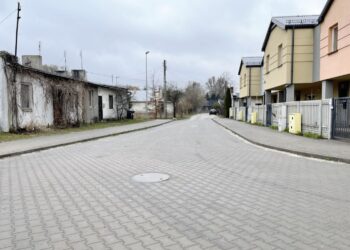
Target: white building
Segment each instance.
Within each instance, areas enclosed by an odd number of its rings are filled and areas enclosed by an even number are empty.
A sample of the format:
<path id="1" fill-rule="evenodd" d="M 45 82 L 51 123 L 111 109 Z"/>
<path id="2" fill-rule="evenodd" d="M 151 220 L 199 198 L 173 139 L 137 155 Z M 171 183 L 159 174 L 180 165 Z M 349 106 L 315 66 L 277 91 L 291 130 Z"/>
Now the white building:
<path id="1" fill-rule="evenodd" d="M 165 118 L 164 109 L 164 101 L 162 93 L 162 91 L 159 87 L 151 97 L 149 95 L 149 99 L 147 103 L 146 98 L 146 91 L 142 90 L 136 92 L 133 97 L 131 101 L 131 106 L 135 113 L 135 117 L 152 118 Z M 171 102 L 167 102 L 167 118 L 173 118 L 173 114 L 174 110 L 173 104 Z"/>
<path id="2" fill-rule="evenodd" d="M 82 123 L 89 123 L 104 119 L 120 119 L 126 117 L 126 111 L 129 107 L 128 98 L 128 90 L 124 88 L 102 85 L 86 81 L 86 72 L 83 70 L 73 70 L 72 73 L 58 71 L 54 72 L 53 68 L 42 65 L 42 60 L 41 56 L 24 56 L 22 60 L 26 66 L 17 63 L 17 59 L 13 56 L 6 52 L 0 52 L 0 131 L 5 132 L 12 130 L 26 130 L 41 129 L 49 127 L 57 127 L 78 126 Z M 106 115 L 101 117 L 99 116 L 99 112 L 104 103 L 103 100 L 106 96 L 113 95 L 113 110 L 105 111 Z M 102 105 L 99 106 L 99 96 L 102 96 Z"/>

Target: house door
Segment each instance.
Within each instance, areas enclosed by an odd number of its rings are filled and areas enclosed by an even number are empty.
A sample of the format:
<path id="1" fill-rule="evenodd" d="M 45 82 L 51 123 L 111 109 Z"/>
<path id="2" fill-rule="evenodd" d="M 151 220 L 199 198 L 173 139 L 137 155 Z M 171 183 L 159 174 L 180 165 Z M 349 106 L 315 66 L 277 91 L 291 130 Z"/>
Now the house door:
<path id="1" fill-rule="evenodd" d="M 53 108 L 54 124 L 57 128 L 58 127 L 64 126 L 63 108 L 65 104 L 64 101 L 64 95 L 62 91 L 60 90 L 54 89 L 53 92 Z"/>
<path id="2" fill-rule="evenodd" d="M 99 121 L 103 120 L 103 105 L 102 96 L 98 96 L 98 109 L 99 117 Z"/>
<path id="3" fill-rule="evenodd" d="M 336 98 L 334 99 L 333 108 L 333 137 L 336 138 L 346 139 L 350 139 L 350 97 L 346 97 L 344 98 Z"/>

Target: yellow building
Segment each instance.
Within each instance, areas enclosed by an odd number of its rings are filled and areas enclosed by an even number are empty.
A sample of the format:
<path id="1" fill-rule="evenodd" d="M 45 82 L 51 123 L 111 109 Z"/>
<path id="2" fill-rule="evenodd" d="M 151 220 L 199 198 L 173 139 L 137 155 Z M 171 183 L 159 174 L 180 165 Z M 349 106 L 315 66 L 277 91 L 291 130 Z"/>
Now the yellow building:
<path id="1" fill-rule="evenodd" d="M 262 76 L 262 72 L 263 58 L 261 57 L 243 57 L 240 66 L 238 74 L 240 77 L 240 95 L 239 95 L 241 102 L 244 106 L 250 106 L 254 104 L 262 104 L 263 102 Z"/>
<path id="2" fill-rule="evenodd" d="M 315 56 L 314 52 L 315 28 L 318 24 L 318 20 L 319 16 L 286 16 L 282 17 L 273 17 L 270 23 L 262 49 L 264 53 L 263 87 L 265 90 L 265 103 L 292 101 L 321 99 L 321 83 L 314 80 L 318 78 L 314 71 L 314 64 Z"/>

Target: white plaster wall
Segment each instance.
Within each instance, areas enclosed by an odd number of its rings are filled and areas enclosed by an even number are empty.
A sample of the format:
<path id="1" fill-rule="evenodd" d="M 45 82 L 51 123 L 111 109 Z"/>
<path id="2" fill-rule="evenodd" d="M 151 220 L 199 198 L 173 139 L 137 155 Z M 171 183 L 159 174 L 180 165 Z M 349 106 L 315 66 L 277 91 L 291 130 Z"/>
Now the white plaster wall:
<path id="1" fill-rule="evenodd" d="M 99 87 L 98 92 L 98 96 L 102 96 L 103 108 L 103 119 L 116 119 L 118 118 L 117 114 L 116 99 L 116 91 L 106 88 Z M 112 95 L 113 97 L 113 109 L 109 109 L 109 95 Z"/>
<path id="2" fill-rule="evenodd" d="M 132 102 L 132 108 L 135 112 L 136 113 L 146 113 L 146 103 L 144 102 Z"/>
<path id="3" fill-rule="evenodd" d="M 146 102 L 132 102 L 132 108 L 135 112 L 135 114 L 145 114 L 146 112 Z M 174 112 L 173 104 L 170 102 L 168 102 L 167 105 L 167 114 L 169 118 L 173 117 L 173 110 Z M 149 112 L 155 112 L 155 108 L 154 103 L 149 103 L 148 108 Z"/>
<path id="4" fill-rule="evenodd" d="M 4 69 L 4 62 L 2 58 L 0 56 L 0 132 L 9 132 L 9 124 L 8 107 L 9 109 L 8 102 L 8 95 L 7 82 Z"/>
<path id="5" fill-rule="evenodd" d="M 31 78 L 27 76 L 22 78 L 20 82 L 18 82 L 18 89 L 17 100 L 19 108 L 18 119 L 20 128 L 43 128 L 48 126 L 52 126 L 54 121 L 53 114 L 53 109 L 52 98 L 50 94 L 45 92 L 44 84 L 39 81 L 39 80 Z M 20 90 L 22 82 L 27 83 L 32 83 L 32 102 L 31 111 L 22 110 L 20 96 L 21 90 Z"/>

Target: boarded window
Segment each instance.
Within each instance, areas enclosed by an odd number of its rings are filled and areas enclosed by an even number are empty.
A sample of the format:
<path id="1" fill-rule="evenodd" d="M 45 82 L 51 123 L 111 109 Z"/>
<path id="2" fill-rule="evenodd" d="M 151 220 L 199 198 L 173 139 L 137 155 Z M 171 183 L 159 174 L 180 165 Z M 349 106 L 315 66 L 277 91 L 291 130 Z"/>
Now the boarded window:
<path id="1" fill-rule="evenodd" d="M 21 105 L 22 109 L 31 109 L 31 102 L 32 100 L 31 95 L 32 97 L 31 85 L 26 83 L 25 84 L 21 84 Z"/>
<path id="2" fill-rule="evenodd" d="M 111 95 L 109 95 L 109 109 L 113 109 L 113 96 Z"/>
<path id="3" fill-rule="evenodd" d="M 93 105 L 93 92 L 91 89 L 89 92 L 89 107 L 92 107 Z"/>
<path id="4" fill-rule="evenodd" d="M 283 44 L 279 45 L 278 50 L 278 65 L 279 67 L 282 66 L 282 59 L 283 45 L 281 45 Z"/>

